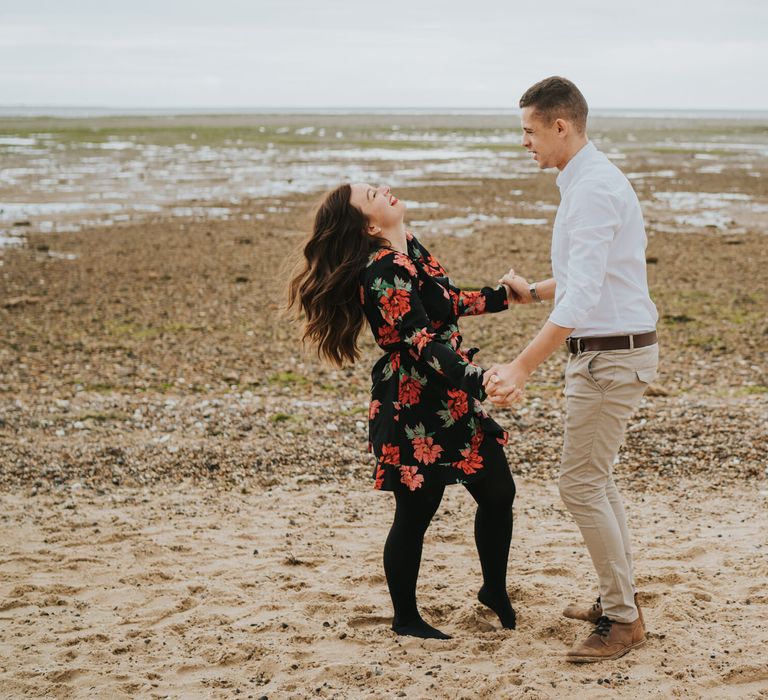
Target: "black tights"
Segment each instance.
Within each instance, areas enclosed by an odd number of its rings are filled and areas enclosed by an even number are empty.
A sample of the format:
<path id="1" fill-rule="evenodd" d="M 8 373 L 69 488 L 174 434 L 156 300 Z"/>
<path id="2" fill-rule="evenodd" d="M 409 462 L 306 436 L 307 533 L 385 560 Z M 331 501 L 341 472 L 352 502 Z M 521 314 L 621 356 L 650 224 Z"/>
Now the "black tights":
<path id="1" fill-rule="evenodd" d="M 441 501 L 445 487 L 441 485 L 420 488 L 412 492 L 406 487 L 398 485 L 394 493 L 396 505 L 394 520 L 384 547 L 384 567 L 394 610 L 393 629 L 396 633 L 422 637 L 449 638 L 420 618 L 416 603 L 416 585 L 420 566 L 424 535 Z M 515 628 L 515 613 L 510 603 L 506 589 L 506 573 L 512 533 L 512 505 L 515 495 L 515 485 L 506 460 L 500 450 L 494 452 L 493 458 L 486 457 L 484 468 L 486 472 L 482 478 L 466 487 L 477 503 L 474 532 L 483 575 L 483 585 L 478 594 L 478 600 L 495 611 L 505 628 Z"/>

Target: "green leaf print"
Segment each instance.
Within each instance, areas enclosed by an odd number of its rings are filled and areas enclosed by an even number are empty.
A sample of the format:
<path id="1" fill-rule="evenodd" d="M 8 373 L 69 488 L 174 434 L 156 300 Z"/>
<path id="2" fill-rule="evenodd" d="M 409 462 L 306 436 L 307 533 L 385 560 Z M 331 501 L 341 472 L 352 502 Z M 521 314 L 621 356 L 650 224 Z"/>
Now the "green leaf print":
<path id="1" fill-rule="evenodd" d="M 413 440 L 415 438 L 420 437 L 422 438 L 432 436 L 434 433 L 428 435 L 424 426 L 421 422 L 413 428 L 406 426 L 405 431 L 406 435 L 409 440 Z"/>
<path id="2" fill-rule="evenodd" d="M 428 360 L 428 365 L 434 369 L 437 373 L 443 374 L 442 366 L 437 358 L 433 357 L 429 362 Z"/>
<path id="3" fill-rule="evenodd" d="M 412 288 L 411 282 L 403 279 L 395 275 L 394 282 L 394 288 L 398 290 L 404 290 L 410 292 Z"/>
<path id="4" fill-rule="evenodd" d="M 441 418 L 444 427 L 449 427 L 453 426 L 455 422 L 445 402 L 443 402 L 444 410 L 437 411 L 438 416 Z"/>
<path id="5" fill-rule="evenodd" d="M 467 363 L 464 371 L 465 375 L 470 375 L 475 374 L 479 375 L 483 372 L 482 368 L 476 365 L 471 364 Z"/>
<path id="6" fill-rule="evenodd" d="M 379 277 L 374 280 L 371 286 L 372 290 L 376 292 L 381 295 L 389 289 L 393 288 L 393 285 L 386 282 L 380 277 Z"/>

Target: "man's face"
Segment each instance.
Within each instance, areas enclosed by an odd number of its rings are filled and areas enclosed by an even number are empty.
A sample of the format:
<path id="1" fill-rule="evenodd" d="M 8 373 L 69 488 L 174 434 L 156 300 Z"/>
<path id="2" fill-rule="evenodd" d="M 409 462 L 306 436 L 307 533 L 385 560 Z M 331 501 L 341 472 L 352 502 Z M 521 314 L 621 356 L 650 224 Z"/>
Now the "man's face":
<path id="1" fill-rule="evenodd" d="M 565 143 L 561 120 L 556 120 L 549 125 L 542 121 L 534 107 L 523 107 L 521 115 L 521 124 L 523 132 L 522 145 L 531 154 L 541 169 L 556 167 L 563 161 L 563 154 Z"/>

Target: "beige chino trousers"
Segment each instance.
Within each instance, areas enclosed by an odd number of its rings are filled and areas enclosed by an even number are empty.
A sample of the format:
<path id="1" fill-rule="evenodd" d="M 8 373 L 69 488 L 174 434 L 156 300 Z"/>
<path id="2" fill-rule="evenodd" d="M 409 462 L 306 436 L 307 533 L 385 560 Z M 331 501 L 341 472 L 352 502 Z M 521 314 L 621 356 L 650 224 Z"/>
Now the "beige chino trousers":
<path id="1" fill-rule="evenodd" d="M 638 349 L 585 352 L 570 356 L 566 372 L 565 390 L 566 404 L 565 431 L 559 485 L 561 497 L 580 529 L 597 573 L 603 614 L 618 622 L 632 622 L 639 616 L 634 601 L 634 584 L 632 551 L 623 503 L 613 480 L 612 468 L 624 436 L 628 420 L 638 405 L 649 383 L 655 378 L 658 365 L 658 344 Z"/>

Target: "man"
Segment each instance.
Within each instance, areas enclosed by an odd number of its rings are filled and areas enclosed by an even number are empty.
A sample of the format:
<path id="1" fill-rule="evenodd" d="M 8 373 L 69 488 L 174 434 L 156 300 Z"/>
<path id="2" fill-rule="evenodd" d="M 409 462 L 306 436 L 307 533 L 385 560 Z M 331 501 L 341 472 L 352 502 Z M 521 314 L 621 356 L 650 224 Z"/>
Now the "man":
<path id="1" fill-rule="evenodd" d="M 565 616 L 593 622 L 596 626 L 588 638 L 567 652 L 567 661 L 591 662 L 617 658 L 645 642 L 645 625 L 634 594 L 632 553 L 624 509 L 611 473 L 629 419 L 657 370 L 658 348 L 655 327 L 658 315 L 648 291 L 645 260 L 647 240 L 638 199 L 626 177 L 588 139 L 586 129 L 588 106 L 575 84 L 561 77 L 550 77 L 532 86 L 521 98 L 523 144 L 542 169 L 556 167 L 560 171 L 557 180 L 562 199 L 554 223 L 551 253 L 553 278 L 529 286 L 523 277 L 504 277 L 523 303 L 554 298 L 554 311 L 531 343 L 509 364 L 495 365 L 485 373 L 484 383 L 493 403 L 504 405 L 521 398 L 528 376 L 565 341 L 570 354 L 565 379 L 566 415 L 559 488 L 562 498 L 581 531 L 598 576 L 600 597 L 592 607 L 571 605 L 563 612 Z"/>

